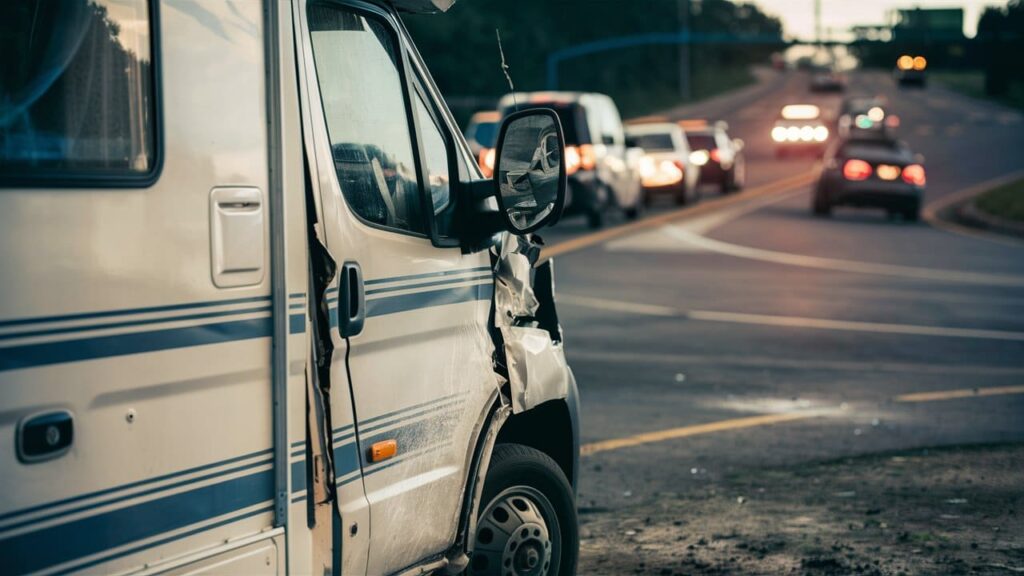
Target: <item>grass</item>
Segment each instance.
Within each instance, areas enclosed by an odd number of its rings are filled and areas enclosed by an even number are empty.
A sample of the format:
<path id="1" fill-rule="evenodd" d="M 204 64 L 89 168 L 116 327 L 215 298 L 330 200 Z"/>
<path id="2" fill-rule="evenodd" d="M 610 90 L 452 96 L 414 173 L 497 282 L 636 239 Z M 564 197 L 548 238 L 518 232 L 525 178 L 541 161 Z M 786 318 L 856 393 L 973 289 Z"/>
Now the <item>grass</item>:
<path id="1" fill-rule="evenodd" d="M 1024 110 L 1024 81 L 1015 81 L 1011 83 L 1006 94 L 995 97 L 988 96 L 984 90 L 984 73 L 979 71 L 959 72 L 943 71 L 929 73 L 929 79 L 950 89 L 965 95 L 981 99 L 988 99 L 1017 109 Z"/>
<path id="2" fill-rule="evenodd" d="M 977 198 L 976 204 L 979 209 L 994 216 L 1024 223 L 1024 178 L 984 193 Z"/>

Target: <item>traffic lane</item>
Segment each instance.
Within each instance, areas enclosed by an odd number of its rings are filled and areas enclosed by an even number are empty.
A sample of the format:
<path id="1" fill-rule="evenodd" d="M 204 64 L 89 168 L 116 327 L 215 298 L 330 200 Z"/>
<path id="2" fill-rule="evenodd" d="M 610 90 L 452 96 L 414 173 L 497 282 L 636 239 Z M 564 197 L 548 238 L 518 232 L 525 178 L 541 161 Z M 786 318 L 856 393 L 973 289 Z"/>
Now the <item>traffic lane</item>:
<path id="1" fill-rule="evenodd" d="M 881 324 L 880 330 L 912 332 L 914 327 L 960 330 L 988 330 L 1024 334 L 1024 290 L 1018 288 L 931 281 L 813 269 L 703 253 L 678 254 L 672 253 L 611 252 L 598 247 L 556 260 L 560 308 L 567 319 L 583 324 L 583 330 L 569 332 L 575 338 L 598 338 L 601 325 L 610 321 L 601 315 L 615 313 L 616 304 L 651 305 L 667 309 L 668 320 L 684 327 L 695 322 L 686 315 L 691 310 Z M 573 298 L 598 299 L 583 310 Z M 635 321 L 661 319 L 636 316 Z M 605 330 L 614 339 L 617 331 Z"/>
<path id="2" fill-rule="evenodd" d="M 810 211 L 811 195 L 809 190 L 762 207 L 738 220 L 724 223 L 706 235 L 717 241 L 766 250 L 817 257 L 898 265 L 915 267 L 1015 275 L 1024 275 L 1024 259 L 1021 246 L 958 235 L 920 223 L 911 223 L 888 219 L 884 211 L 872 209 L 837 208 L 831 218 L 816 217 Z"/>
<path id="3" fill-rule="evenodd" d="M 928 447 L 1024 441 L 1024 433 L 1019 416 L 1024 406 L 1024 396 L 976 398 L 923 405 L 895 405 L 847 402 L 845 409 L 838 407 L 828 414 L 785 423 L 718 432 L 647 444 L 584 456 L 581 467 L 580 506 L 606 508 L 624 515 L 632 504 L 657 498 L 662 493 L 700 489 L 704 483 L 736 470 L 751 470 L 824 461 L 843 457 Z M 646 417 L 669 427 L 690 424 L 696 420 L 686 413 L 664 416 L 655 410 L 637 411 L 629 415 L 634 418 Z M 618 420 L 622 417 L 613 413 L 602 414 L 592 409 L 599 399 L 595 398 L 583 407 L 589 420 Z M 674 404 L 663 406 L 662 413 L 684 404 L 687 398 L 678 398 Z M 736 402 L 734 393 L 733 398 L 723 395 L 722 403 Z M 630 398 L 616 398 L 616 402 L 630 402 Z"/>

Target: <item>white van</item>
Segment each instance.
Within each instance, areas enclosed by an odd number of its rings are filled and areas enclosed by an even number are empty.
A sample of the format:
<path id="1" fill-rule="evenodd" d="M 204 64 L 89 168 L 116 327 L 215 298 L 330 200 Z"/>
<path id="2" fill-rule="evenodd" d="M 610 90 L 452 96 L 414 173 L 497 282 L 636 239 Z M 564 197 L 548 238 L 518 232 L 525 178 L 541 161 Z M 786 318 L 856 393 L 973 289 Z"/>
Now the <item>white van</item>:
<path id="1" fill-rule="evenodd" d="M 0 574 L 136 574 L 573 574 L 578 546 L 575 503 L 578 450 L 577 391 L 561 350 L 550 264 L 536 265 L 539 251 L 529 233 L 558 219 L 565 196 L 564 139 L 553 111 L 531 111 L 508 118 L 501 128 L 494 180 L 485 180 L 403 26 L 398 11 L 443 11 L 452 0 L 65 0 L 45 4 L 12 0 L 0 6 L 0 278 Z"/>

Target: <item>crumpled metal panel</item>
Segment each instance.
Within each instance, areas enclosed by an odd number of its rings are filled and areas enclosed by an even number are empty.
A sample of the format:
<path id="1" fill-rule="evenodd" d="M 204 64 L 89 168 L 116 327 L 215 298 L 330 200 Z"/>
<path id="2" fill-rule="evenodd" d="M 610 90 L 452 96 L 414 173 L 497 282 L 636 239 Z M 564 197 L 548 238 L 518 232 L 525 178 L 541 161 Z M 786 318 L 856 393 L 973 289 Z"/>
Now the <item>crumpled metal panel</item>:
<path id="1" fill-rule="evenodd" d="M 432 13 L 445 12 L 452 7 L 457 0 L 390 0 L 397 10 L 413 13 Z"/>
<path id="2" fill-rule="evenodd" d="M 558 318 L 553 312 L 553 274 L 549 268 L 545 274 L 536 274 L 534 267 L 540 253 L 540 245 L 529 236 L 523 237 L 505 235 L 495 262 L 495 327 L 499 329 L 502 339 L 513 413 L 517 414 L 550 400 L 567 397 L 570 376 L 561 340 L 560 327 L 542 325 L 541 318 Z M 548 282 L 551 286 L 535 287 L 535 281 Z M 543 300 L 538 298 L 538 294 L 544 295 Z"/>

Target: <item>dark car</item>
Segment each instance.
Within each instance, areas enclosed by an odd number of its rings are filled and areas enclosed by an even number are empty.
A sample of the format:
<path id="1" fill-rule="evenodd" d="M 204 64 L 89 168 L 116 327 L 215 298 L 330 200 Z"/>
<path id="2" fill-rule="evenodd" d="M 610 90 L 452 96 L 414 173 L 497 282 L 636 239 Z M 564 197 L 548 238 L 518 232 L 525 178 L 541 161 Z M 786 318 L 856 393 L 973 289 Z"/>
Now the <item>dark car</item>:
<path id="1" fill-rule="evenodd" d="M 926 183 L 925 170 L 920 155 L 915 155 L 905 143 L 896 139 L 870 138 L 838 141 L 828 150 L 820 177 L 813 196 L 812 209 L 813 213 L 820 216 L 829 216 L 835 206 L 877 207 L 885 209 L 890 215 L 901 215 L 906 221 L 916 221 L 919 217 L 921 201 Z"/>
<path id="2" fill-rule="evenodd" d="M 900 87 L 913 86 L 924 88 L 927 82 L 926 71 L 928 63 L 926 58 L 922 56 L 903 55 L 897 60 L 897 64 L 894 70 L 894 76 L 897 82 Z"/>
<path id="3" fill-rule="evenodd" d="M 842 139 L 892 138 L 900 123 L 899 117 L 889 112 L 885 99 L 869 97 L 855 97 L 844 100 L 837 121 L 837 136 Z"/>
<path id="4" fill-rule="evenodd" d="M 728 125 L 723 122 L 708 124 L 704 122 L 684 121 L 679 123 L 684 129 L 691 152 L 691 162 L 700 168 L 700 184 L 716 184 L 722 193 L 738 190 L 744 186 L 746 177 L 746 164 L 743 152 L 744 144 L 742 140 L 731 138 L 728 133 Z"/>
<path id="5" fill-rule="evenodd" d="M 844 74 L 830 67 L 817 67 L 812 72 L 809 88 L 811 92 L 841 92 L 845 90 L 846 86 L 846 78 Z"/>

